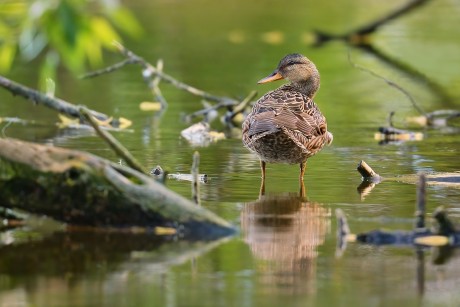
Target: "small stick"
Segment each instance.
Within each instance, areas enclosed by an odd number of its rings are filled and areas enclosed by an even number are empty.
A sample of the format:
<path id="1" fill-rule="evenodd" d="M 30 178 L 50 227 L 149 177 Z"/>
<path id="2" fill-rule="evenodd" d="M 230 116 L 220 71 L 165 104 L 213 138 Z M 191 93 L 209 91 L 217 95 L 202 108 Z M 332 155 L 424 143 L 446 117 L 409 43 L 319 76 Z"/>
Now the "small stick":
<path id="1" fill-rule="evenodd" d="M 138 63 L 133 59 L 128 58 L 120 62 L 105 68 L 91 72 L 85 74 L 79 77 L 82 79 L 87 79 L 96 77 L 101 75 L 110 73 L 122 68 L 126 65 Z"/>
<path id="2" fill-rule="evenodd" d="M 193 156 L 192 173 L 192 200 L 198 205 L 200 205 L 200 194 L 198 177 L 199 175 L 199 164 L 200 156 L 198 151 L 195 151 Z"/>
<path id="3" fill-rule="evenodd" d="M 233 119 L 236 115 L 242 112 L 243 112 L 246 107 L 252 100 L 256 95 L 257 93 L 257 91 L 252 90 L 247 97 L 237 105 L 235 106 L 230 114 L 225 117 L 226 121 Z"/>
<path id="4" fill-rule="evenodd" d="M 134 169 L 142 173 L 144 173 L 143 169 L 139 162 L 134 158 L 128 150 L 109 133 L 101 129 L 96 121 L 90 113 L 90 111 L 85 107 L 80 107 L 80 113 L 93 127 L 97 133 L 102 139 L 108 143 L 110 147 L 114 150 L 117 155 L 124 159 L 129 166 Z"/>
<path id="5" fill-rule="evenodd" d="M 414 108 L 421 114 L 425 116 L 427 116 L 425 112 L 417 103 L 410 93 L 402 87 L 396 83 L 378 74 L 371 70 L 361 66 L 357 64 L 352 61 L 350 52 L 348 49 L 348 60 L 351 66 L 360 70 L 368 73 L 375 77 L 380 79 L 387 83 L 390 86 L 395 88 L 405 95 L 411 103 Z"/>
<path id="6" fill-rule="evenodd" d="M 157 75 L 152 79 L 152 75 L 149 69 L 147 68 L 146 68 L 143 73 L 144 80 L 152 91 L 153 94 L 156 99 L 159 100 L 163 108 L 167 106 L 168 104 L 161 91 L 159 84 L 161 82 L 161 78 Z M 162 59 L 157 60 L 157 64 L 156 68 L 158 72 L 162 73 L 164 64 Z"/>
<path id="7" fill-rule="evenodd" d="M 177 88 L 188 92 L 194 95 L 199 96 L 205 99 L 217 102 L 230 101 L 234 104 L 238 103 L 235 100 L 225 97 L 216 96 L 204 91 L 179 81 L 171 76 L 160 71 L 142 58 L 135 54 L 131 51 L 127 49 L 122 45 L 118 43 L 114 44 L 122 54 L 130 59 L 135 63 L 140 64 L 144 69 L 144 74 L 146 69 L 152 74 L 157 76 L 163 80 L 171 84 Z"/>
<path id="8" fill-rule="evenodd" d="M 382 180 L 381 176 L 374 171 L 364 160 L 361 160 L 357 167 L 358 172 L 361 174 L 364 180 L 369 181 L 376 183 L 378 183 Z"/>
<path id="9" fill-rule="evenodd" d="M 420 230 L 425 229 L 425 221 L 426 199 L 426 177 L 423 173 L 419 175 L 419 177 L 416 194 L 417 196 L 417 201 L 415 215 L 416 220 L 415 221 L 415 230 Z"/>
<path id="10" fill-rule="evenodd" d="M 186 118 L 189 120 L 194 118 L 198 116 L 204 116 L 213 111 L 222 108 L 232 106 L 236 105 L 235 104 L 234 102 L 226 101 L 224 102 L 220 102 L 214 105 L 211 105 L 207 106 L 203 109 L 199 110 L 187 115 Z"/>

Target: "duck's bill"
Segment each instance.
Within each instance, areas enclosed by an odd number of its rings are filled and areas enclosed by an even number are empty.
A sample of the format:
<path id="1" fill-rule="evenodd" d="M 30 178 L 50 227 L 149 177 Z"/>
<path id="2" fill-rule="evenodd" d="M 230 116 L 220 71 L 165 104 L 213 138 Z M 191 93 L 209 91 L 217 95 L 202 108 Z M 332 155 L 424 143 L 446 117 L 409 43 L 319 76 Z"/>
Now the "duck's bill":
<path id="1" fill-rule="evenodd" d="M 278 80 L 283 79 L 283 77 L 276 71 L 270 75 L 264 78 L 259 81 L 258 80 L 258 84 L 262 84 Z"/>

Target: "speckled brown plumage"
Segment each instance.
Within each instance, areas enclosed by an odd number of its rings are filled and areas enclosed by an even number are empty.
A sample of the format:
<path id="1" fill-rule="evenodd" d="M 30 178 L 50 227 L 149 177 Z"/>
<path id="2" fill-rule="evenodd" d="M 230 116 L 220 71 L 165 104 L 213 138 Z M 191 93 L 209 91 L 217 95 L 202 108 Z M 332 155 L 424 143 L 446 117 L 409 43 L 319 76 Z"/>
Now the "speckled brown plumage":
<path id="1" fill-rule="evenodd" d="M 326 120 L 313 100 L 315 94 L 319 87 L 319 74 L 314 64 L 305 57 L 298 54 L 290 54 L 281 60 L 276 70 L 269 76 L 258 82 L 263 83 L 285 78 L 292 82 L 262 96 L 255 104 L 243 123 L 243 144 L 250 150 L 258 155 L 262 163 L 262 175 L 265 176 L 265 162 L 274 163 L 287 163 L 292 164 L 301 163 L 301 178 L 303 178 L 303 167 L 307 159 L 314 155 L 326 145 L 332 143 L 332 134 L 328 132 Z"/>

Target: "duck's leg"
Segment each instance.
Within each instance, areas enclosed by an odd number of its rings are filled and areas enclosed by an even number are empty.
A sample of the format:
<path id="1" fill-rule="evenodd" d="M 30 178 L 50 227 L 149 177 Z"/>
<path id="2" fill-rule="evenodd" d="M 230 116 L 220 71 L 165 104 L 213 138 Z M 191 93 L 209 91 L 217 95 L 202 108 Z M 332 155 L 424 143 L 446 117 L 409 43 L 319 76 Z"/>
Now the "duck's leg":
<path id="1" fill-rule="evenodd" d="M 299 192 L 301 197 L 305 197 L 305 192 L 304 179 L 304 175 L 306 168 L 306 161 L 301 163 L 300 164 L 300 171 L 299 180 L 300 192 Z"/>
<path id="2" fill-rule="evenodd" d="M 265 175 L 266 171 L 265 173 L 266 162 L 262 160 L 260 160 L 261 174 L 263 182 L 265 179 Z"/>
<path id="3" fill-rule="evenodd" d="M 265 194 L 265 170 L 266 162 L 261 160 L 260 161 L 261 172 L 262 176 L 261 183 L 259 194 L 259 196 L 261 196 Z"/>
<path id="4" fill-rule="evenodd" d="M 306 160 L 305 162 L 300 163 L 300 170 L 299 181 L 303 181 L 304 176 L 306 168 L 306 162 L 307 164 Z"/>

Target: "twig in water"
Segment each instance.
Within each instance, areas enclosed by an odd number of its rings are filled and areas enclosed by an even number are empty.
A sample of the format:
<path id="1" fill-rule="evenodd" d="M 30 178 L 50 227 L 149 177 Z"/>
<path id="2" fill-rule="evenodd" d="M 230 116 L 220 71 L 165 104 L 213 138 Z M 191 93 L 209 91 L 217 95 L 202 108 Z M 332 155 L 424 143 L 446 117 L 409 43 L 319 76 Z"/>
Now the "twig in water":
<path id="1" fill-rule="evenodd" d="M 425 230 L 425 222 L 426 194 L 425 189 L 426 191 L 426 178 L 425 174 L 420 174 L 419 177 L 417 189 L 417 199 L 415 215 L 416 220 L 415 221 L 415 230 Z"/>
<path id="2" fill-rule="evenodd" d="M 195 151 L 193 156 L 192 173 L 192 200 L 198 205 L 200 205 L 200 190 L 198 177 L 199 175 L 199 164 L 200 156 L 198 151 Z"/>
<path id="3" fill-rule="evenodd" d="M 87 79 L 96 77 L 101 75 L 110 73 L 122 68 L 127 65 L 132 64 L 136 64 L 137 62 L 133 59 L 128 58 L 120 62 L 105 68 L 91 72 L 85 74 L 79 77 L 82 79 Z"/>
<path id="4" fill-rule="evenodd" d="M 161 82 L 161 78 L 157 75 L 153 74 L 148 65 L 144 65 L 141 63 L 143 67 L 142 75 L 145 82 L 151 91 L 155 99 L 159 101 L 161 105 L 162 109 L 163 108 L 167 107 L 168 104 L 162 93 L 160 89 L 159 84 Z M 163 59 L 158 59 L 156 68 L 159 73 L 163 73 Z"/>
<path id="5" fill-rule="evenodd" d="M 111 134 L 106 131 L 102 130 L 99 126 L 97 122 L 90 113 L 88 109 L 84 107 L 80 107 L 80 112 L 84 117 L 93 127 L 97 133 L 102 139 L 108 143 L 110 147 L 114 150 L 117 155 L 124 159 L 129 166 L 134 169 L 140 172 L 144 173 L 144 171 L 140 164 L 123 145 L 114 138 Z"/>
<path id="6" fill-rule="evenodd" d="M 395 88 L 405 95 L 409 100 L 415 109 L 421 114 L 425 116 L 426 116 L 426 114 L 423 110 L 416 102 L 412 96 L 411 97 L 410 93 L 396 83 L 378 74 L 371 70 L 361 66 L 353 62 L 351 58 L 351 54 L 349 50 L 348 51 L 348 60 L 351 66 L 360 70 L 368 73 L 375 77 L 376 77 L 384 81 L 389 85 Z"/>
<path id="7" fill-rule="evenodd" d="M 357 167 L 358 172 L 362 175 L 363 179 L 363 180 L 371 182 L 378 183 L 382 180 L 381 176 L 374 171 L 364 160 L 361 160 Z"/>

